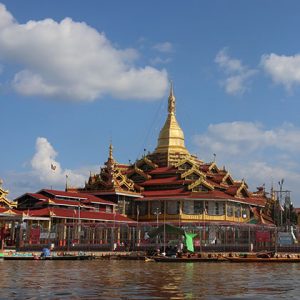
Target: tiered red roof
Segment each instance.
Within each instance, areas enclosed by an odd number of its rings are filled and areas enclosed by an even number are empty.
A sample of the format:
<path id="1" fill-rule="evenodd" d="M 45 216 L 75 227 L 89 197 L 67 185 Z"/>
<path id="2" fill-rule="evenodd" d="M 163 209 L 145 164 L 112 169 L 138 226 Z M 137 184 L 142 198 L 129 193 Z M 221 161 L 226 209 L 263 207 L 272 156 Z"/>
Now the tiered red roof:
<path id="1" fill-rule="evenodd" d="M 143 187 L 145 191 L 141 191 L 144 198 L 140 199 L 136 199 L 137 201 L 158 200 L 161 198 L 166 199 L 202 199 L 209 200 L 220 199 L 249 204 L 250 205 L 263 207 L 266 203 L 267 200 L 264 193 L 262 194 L 249 193 L 247 184 L 243 181 L 235 181 L 230 177 L 229 181 L 223 179 L 229 173 L 224 169 L 219 169 L 215 163 L 194 163 L 189 161 L 185 161 L 192 166 L 187 168 L 181 169 L 179 164 L 175 166 L 167 167 L 157 167 L 144 172 L 152 177 L 150 178 L 138 183 L 138 185 Z M 203 191 L 194 191 L 191 186 L 196 180 L 201 178 L 201 176 L 204 176 L 203 183 L 195 183 L 206 186 Z M 189 178 L 189 174 L 183 175 L 186 172 L 193 167 L 196 171 L 189 173 L 194 176 Z M 171 189 L 170 186 L 174 186 L 175 187 Z M 184 160 L 181 164 L 185 164 Z"/>

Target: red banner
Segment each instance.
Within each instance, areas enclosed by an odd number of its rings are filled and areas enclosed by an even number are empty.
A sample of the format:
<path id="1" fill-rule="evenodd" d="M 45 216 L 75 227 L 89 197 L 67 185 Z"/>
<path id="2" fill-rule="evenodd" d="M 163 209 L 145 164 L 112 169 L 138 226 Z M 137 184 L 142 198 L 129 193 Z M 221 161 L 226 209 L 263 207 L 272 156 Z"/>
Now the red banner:
<path id="1" fill-rule="evenodd" d="M 30 235 L 30 242 L 33 244 L 38 244 L 40 239 L 40 229 L 39 227 L 37 228 L 31 228 Z"/>
<path id="2" fill-rule="evenodd" d="M 268 231 L 257 231 L 256 234 L 256 241 L 259 242 L 269 242 L 271 241 L 270 232 Z"/>

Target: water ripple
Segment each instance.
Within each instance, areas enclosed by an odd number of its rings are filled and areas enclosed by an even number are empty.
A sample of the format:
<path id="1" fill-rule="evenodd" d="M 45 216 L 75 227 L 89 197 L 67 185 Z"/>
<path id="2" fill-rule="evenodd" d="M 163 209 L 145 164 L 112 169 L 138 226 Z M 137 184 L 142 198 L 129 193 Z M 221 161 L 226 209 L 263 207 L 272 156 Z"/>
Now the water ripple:
<path id="1" fill-rule="evenodd" d="M 135 261 L 106 261 L 96 260 L 94 261 L 5 261 L 0 263 L 0 299 L 49 299 L 53 300 L 60 299 L 139 299 L 206 299 L 210 300 L 221 299 L 297 299 L 300 291 L 297 280 L 300 276 L 300 264 L 260 264 L 198 263 L 175 264 Z"/>

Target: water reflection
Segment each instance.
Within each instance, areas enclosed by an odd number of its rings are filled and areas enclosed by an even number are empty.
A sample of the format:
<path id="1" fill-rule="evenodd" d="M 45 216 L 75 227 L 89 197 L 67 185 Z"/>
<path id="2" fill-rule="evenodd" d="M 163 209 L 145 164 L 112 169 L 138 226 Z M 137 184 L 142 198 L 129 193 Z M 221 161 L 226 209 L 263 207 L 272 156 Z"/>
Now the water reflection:
<path id="1" fill-rule="evenodd" d="M 297 285 L 300 274 L 300 264 L 244 264 L 222 263 L 189 263 L 175 264 L 135 261 L 106 261 L 97 260 L 93 261 L 0 261 L 0 280 L 0 299 L 109 299 L 238 299 L 298 299 L 299 289 Z"/>

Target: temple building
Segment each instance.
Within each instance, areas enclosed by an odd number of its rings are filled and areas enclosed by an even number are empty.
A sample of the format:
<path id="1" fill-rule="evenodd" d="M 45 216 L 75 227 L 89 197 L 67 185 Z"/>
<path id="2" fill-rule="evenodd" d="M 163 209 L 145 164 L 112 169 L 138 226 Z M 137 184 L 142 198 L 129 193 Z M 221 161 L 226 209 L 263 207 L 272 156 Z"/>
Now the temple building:
<path id="1" fill-rule="evenodd" d="M 176 103 L 172 84 L 168 100 L 168 113 L 165 123 L 160 132 L 156 149 L 130 165 L 120 164 L 114 160 L 110 144 L 109 157 L 99 174 L 93 174 L 80 192 L 91 193 L 113 201 L 118 204 L 119 212 L 142 222 L 164 222 L 180 224 L 185 223 L 213 222 L 246 223 L 253 222 L 265 224 L 272 224 L 268 202 L 267 196 L 263 188 L 259 188 L 256 192 L 249 191 L 247 183 L 243 180 L 235 180 L 225 168 L 219 168 L 215 162 L 206 163 L 189 153 L 184 141 L 184 134 L 176 119 Z"/>
<path id="2" fill-rule="evenodd" d="M 275 197 L 268 197 L 263 187 L 259 187 L 256 192 L 251 192 L 245 180 L 236 180 L 224 167 L 220 168 L 215 162 L 205 162 L 189 152 L 185 145 L 184 134 L 176 118 L 176 101 L 172 84 L 168 99 L 168 110 L 165 122 L 160 132 L 155 150 L 143 156 L 132 164 L 119 163 L 113 156 L 113 145 L 109 145 L 108 158 L 99 173 L 91 174 L 83 187 L 66 187 L 65 191 L 43 189 L 35 193 L 27 193 L 17 198 L 13 204 L 5 198 L 5 192 L 1 190 L 0 198 L 7 210 L 20 218 L 20 225 L 26 233 L 22 238 L 23 244 L 46 243 L 54 240 L 57 246 L 68 247 L 84 243 L 114 249 L 118 246 L 145 247 L 150 246 L 146 234 L 155 227 L 170 225 L 187 229 L 198 234 L 198 246 L 216 243 L 228 245 L 252 240 L 271 244 L 274 231 L 273 212 Z M 168 241 L 173 238 L 172 234 L 166 237 Z"/>
<path id="3" fill-rule="evenodd" d="M 150 227 L 168 224 L 205 231 L 203 235 L 207 243 L 219 239 L 225 241 L 231 240 L 228 233 L 221 235 L 215 233 L 215 229 L 209 233 L 209 228 L 218 227 L 231 228 L 231 235 L 234 236 L 236 228 L 245 227 L 247 232 L 249 226 L 260 225 L 274 227 L 272 216 L 272 209 L 274 202 L 274 197 L 268 197 L 263 187 L 259 187 L 256 192 L 251 192 L 245 180 L 237 180 L 224 168 L 219 168 L 215 162 L 204 162 L 189 152 L 185 145 L 184 134 L 176 118 L 176 102 L 172 84 L 168 100 L 168 112 L 166 120 L 160 132 L 155 150 L 139 159 L 132 164 L 126 164 L 118 163 L 113 157 L 113 148 L 110 144 L 108 160 L 98 174 L 91 174 L 84 187 L 70 190 L 79 192 L 88 193 L 116 203 L 118 212 L 137 221 L 139 225 L 141 238 Z"/>

